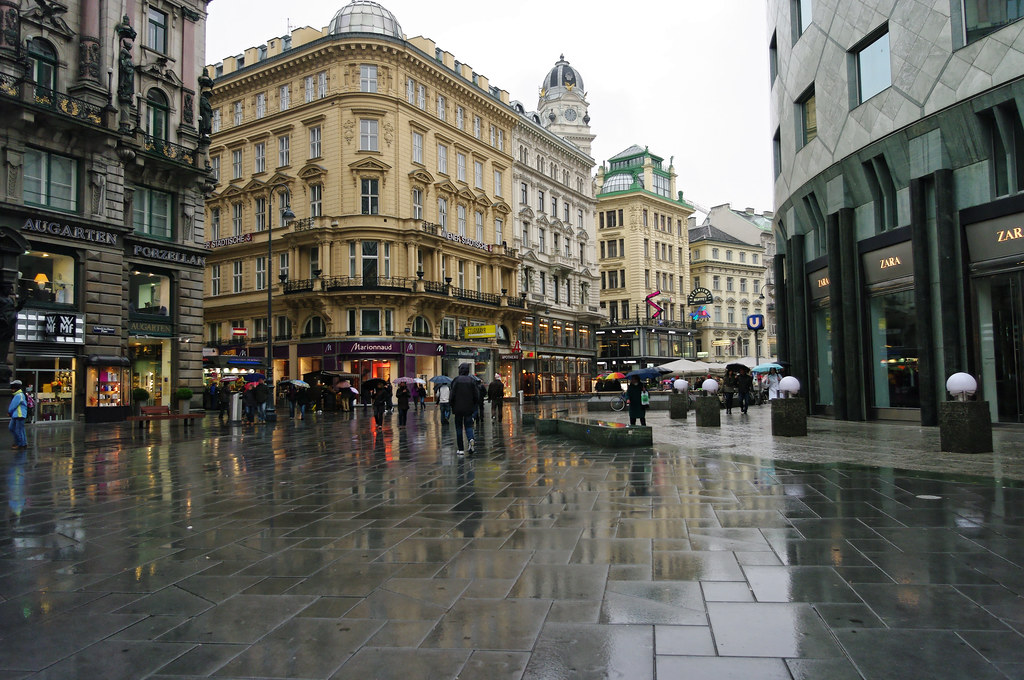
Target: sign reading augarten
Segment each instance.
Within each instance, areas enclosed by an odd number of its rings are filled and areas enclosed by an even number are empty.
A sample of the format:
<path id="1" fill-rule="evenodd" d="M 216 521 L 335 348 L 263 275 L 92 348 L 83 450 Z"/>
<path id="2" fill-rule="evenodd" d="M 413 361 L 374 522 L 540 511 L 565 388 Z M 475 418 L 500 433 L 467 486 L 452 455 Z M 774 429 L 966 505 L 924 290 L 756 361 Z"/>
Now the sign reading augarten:
<path id="1" fill-rule="evenodd" d="M 22 228 L 24 232 L 31 232 L 75 240 L 114 246 L 118 246 L 117 234 L 88 227 L 50 222 L 45 220 L 28 218 Z"/>

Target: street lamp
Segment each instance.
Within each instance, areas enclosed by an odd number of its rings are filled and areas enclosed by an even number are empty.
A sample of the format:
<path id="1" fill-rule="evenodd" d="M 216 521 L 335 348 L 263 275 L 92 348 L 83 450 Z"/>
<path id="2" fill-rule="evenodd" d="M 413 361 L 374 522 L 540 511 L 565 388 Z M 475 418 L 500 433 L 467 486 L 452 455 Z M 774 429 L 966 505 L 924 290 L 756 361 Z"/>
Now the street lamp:
<path id="1" fill-rule="evenodd" d="M 270 384 L 270 397 L 265 416 L 267 422 L 276 421 L 276 387 L 273 374 L 273 326 L 272 319 L 273 297 L 273 288 L 271 283 L 272 261 L 273 252 L 272 227 L 273 202 L 275 193 L 280 189 L 284 189 L 286 198 L 288 194 L 288 186 L 282 183 L 269 188 L 269 202 L 267 214 L 268 254 L 266 268 L 267 306 L 267 379 Z M 282 227 L 296 216 L 290 208 L 290 201 L 287 201 L 281 215 Z"/>
<path id="2" fill-rule="evenodd" d="M 758 365 L 759 361 L 759 331 L 755 329 L 754 331 L 755 345 L 755 365 Z M 774 284 L 766 283 L 761 288 L 759 292 L 759 300 L 765 300 L 764 291 Z"/>

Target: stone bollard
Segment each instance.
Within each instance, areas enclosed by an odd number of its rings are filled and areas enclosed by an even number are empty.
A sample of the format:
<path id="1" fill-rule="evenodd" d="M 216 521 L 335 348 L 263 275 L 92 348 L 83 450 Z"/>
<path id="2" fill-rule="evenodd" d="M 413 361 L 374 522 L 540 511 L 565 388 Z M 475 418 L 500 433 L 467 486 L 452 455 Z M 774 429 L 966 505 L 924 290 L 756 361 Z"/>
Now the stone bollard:
<path id="1" fill-rule="evenodd" d="M 939 404 L 940 450 L 944 452 L 961 453 L 984 453 L 993 452 L 992 424 L 988 401 L 946 401 Z"/>
<path id="2" fill-rule="evenodd" d="M 776 436 L 794 437 L 807 435 L 807 422 L 806 403 L 805 399 L 798 397 L 771 399 L 771 412 L 772 434 Z"/>
<path id="3" fill-rule="evenodd" d="M 671 393 L 669 396 L 669 412 L 670 419 L 687 419 L 688 415 L 689 399 L 688 393 Z"/>
<path id="4" fill-rule="evenodd" d="M 695 402 L 696 424 L 699 427 L 721 427 L 721 406 L 717 395 L 697 397 Z"/>

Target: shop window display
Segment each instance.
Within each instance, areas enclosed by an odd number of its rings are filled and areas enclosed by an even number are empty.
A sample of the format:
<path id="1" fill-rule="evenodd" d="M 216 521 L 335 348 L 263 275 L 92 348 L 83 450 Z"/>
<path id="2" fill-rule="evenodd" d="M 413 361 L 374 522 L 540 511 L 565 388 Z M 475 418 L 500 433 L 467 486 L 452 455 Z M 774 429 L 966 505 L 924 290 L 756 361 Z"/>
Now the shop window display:
<path id="1" fill-rule="evenodd" d="M 171 291 L 169 277 L 152 272 L 133 271 L 129 278 L 129 309 L 131 313 L 158 316 L 169 316 Z"/>
<path id="2" fill-rule="evenodd" d="M 23 255 L 19 259 L 20 272 L 18 290 L 19 298 L 30 305 L 42 304 L 42 306 L 57 305 L 74 305 L 76 300 L 75 295 L 76 269 L 74 258 L 68 256 L 40 251 L 32 251 Z"/>
<path id="3" fill-rule="evenodd" d="M 918 347 L 915 306 L 912 291 L 908 290 L 872 297 L 870 305 L 871 343 L 874 372 L 874 407 L 920 408 L 918 364 Z"/>

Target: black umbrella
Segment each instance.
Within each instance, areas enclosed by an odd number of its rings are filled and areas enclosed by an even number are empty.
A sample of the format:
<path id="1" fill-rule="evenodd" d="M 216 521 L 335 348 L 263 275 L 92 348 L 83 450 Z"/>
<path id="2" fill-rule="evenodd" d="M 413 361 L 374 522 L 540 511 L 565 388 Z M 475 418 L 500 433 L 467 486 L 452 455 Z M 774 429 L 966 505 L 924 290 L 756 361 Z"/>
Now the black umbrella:
<path id="1" fill-rule="evenodd" d="M 377 385 L 386 383 L 386 381 L 380 378 L 372 378 L 363 382 L 363 386 L 369 388 L 374 389 Z"/>
<path id="2" fill-rule="evenodd" d="M 745 364 L 737 363 L 730 363 L 725 366 L 727 371 L 741 372 L 745 369 L 750 369 Z"/>

